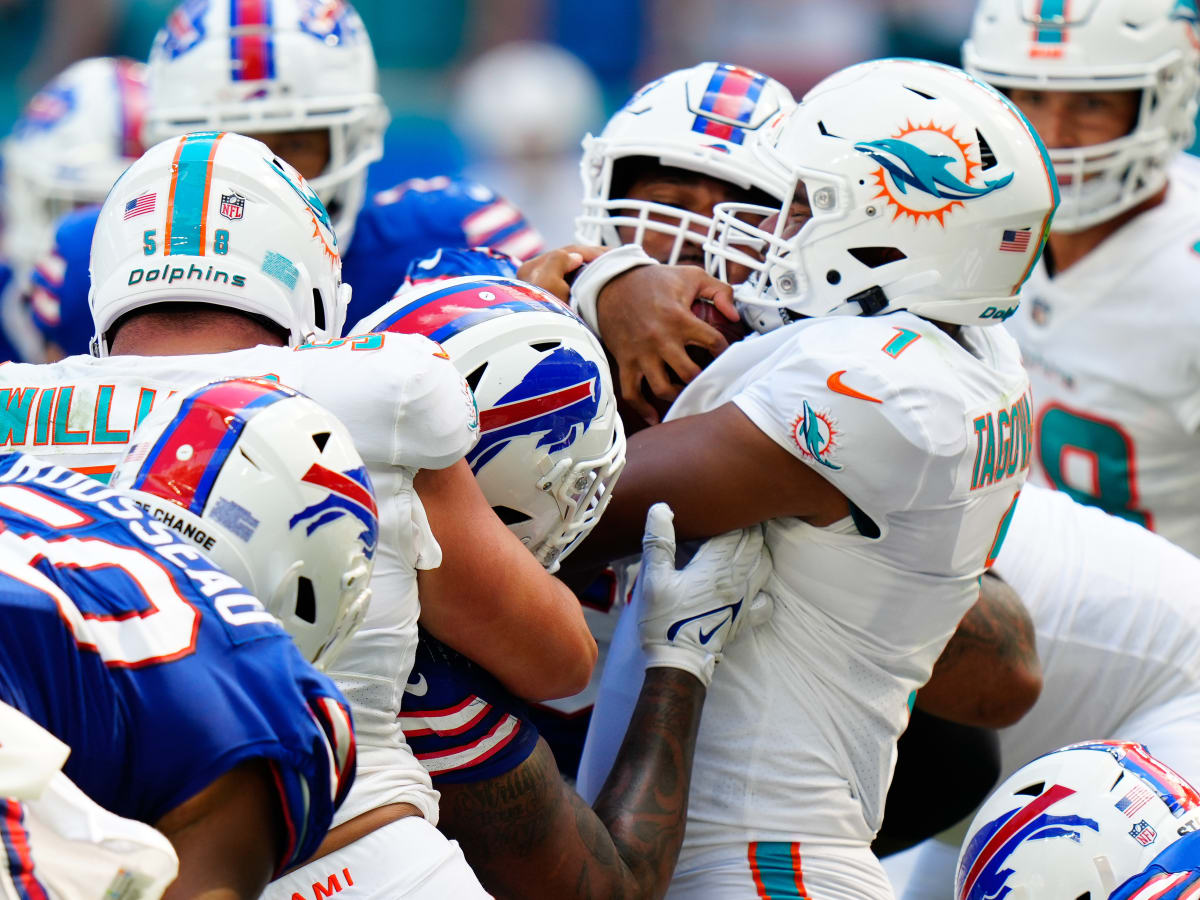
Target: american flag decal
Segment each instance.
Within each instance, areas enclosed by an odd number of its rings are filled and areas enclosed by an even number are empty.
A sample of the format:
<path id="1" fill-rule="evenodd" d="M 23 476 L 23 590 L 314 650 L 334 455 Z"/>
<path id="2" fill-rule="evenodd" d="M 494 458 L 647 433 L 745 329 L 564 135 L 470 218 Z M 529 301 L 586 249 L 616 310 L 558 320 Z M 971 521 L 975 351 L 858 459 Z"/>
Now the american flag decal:
<path id="1" fill-rule="evenodd" d="M 126 204 L 124 214 L 124 220 L 128 220 L 134 217 L 154 212 L 156 201 L 156 193 L 151 192 L 143 195 L 131 200 Z"/>
<path id="2" fill-rule="evenodd" d="M 1028 250 L 1032 234 L 1032 230 L 1028 228 L 1016 230 L 1004 230 L 999 248 L 1002 251 L 1013 252 L 1024 252 Z"/>

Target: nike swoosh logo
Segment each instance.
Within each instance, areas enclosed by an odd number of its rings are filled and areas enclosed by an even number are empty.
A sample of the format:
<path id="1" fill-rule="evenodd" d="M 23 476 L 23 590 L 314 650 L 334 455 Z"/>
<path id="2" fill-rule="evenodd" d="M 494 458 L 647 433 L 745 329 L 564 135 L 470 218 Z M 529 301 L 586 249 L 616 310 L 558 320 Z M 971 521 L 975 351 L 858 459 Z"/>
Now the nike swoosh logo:
<path id="1" fill-rule="evenodd" d="M 424 674 L 418 674 L 415 682 L 410 680 L 405 687 L 405 692 L 418 696 L 425 696 L 428 691 L 428 684 Z"/>
<path id="2" fill-rule="evenodd" d="M 668 628 L 666 636 L 669 641 L 673 641 L 680 630 L 687 624 L 712 615 L 729 612 L 729 617 L 723 620 L 709 631 L 706 634 L 701 626 L 698 631 L 700 643 L 705 646 L 722 626 L 732 621 L 739 611 L 742 605 L 740 599 L 737 603 L 721 606 L 677 621 Z"/>
<path id="3" fill-rule="evenodd" d="M 720 628 L 732 621 L 732 617 L 723 621 L 713 628 L 707 633 L 701 628 L 699 631 L 699 640 L 702 645 L 706 645 Z"/>
<path id="4" fill-rule="evenodd" d="M 847 385 L 842 381 L 842 377 L 848 370 L 840 370 L 830 375 L 827 380 L 827 386 L 831 391 L 860 400 L 877 403 L 883 403 L 880 399 L 859 391 Z"/>

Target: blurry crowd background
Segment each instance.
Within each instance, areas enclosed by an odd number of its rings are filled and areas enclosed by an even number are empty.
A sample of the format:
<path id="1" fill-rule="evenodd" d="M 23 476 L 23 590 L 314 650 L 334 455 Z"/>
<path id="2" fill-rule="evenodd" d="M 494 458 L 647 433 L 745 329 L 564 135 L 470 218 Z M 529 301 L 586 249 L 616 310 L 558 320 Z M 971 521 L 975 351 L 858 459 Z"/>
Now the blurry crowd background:
<path id="1" fill-rule="evenodd" d="M 597 129 L 637 86 L 658 75 L 708 58 L 753 66 L 783 81 L 798 96 L 828 72 L 862 59 L 888 55 L 915 56 L 957 63 L 960 43 L 968 28 L 974 0 L 740 0 L 734 6 L 724 0 L 355 0 L 374 44 L 381 71 L 381 91 L 393 115 L 383 162 L 370 167 L 371 189 L 385 189 L 406 178 L 467 172 L 505 194 L 543 228 L 549 246 L 571 239 L 570 219 L 578 202 L 578 146 L 583 133 Z M 142 61 L 176 0 L 0 0 L 0 127 L 6 134 L 34 91 L 76 59 L 122 54 Z"/>

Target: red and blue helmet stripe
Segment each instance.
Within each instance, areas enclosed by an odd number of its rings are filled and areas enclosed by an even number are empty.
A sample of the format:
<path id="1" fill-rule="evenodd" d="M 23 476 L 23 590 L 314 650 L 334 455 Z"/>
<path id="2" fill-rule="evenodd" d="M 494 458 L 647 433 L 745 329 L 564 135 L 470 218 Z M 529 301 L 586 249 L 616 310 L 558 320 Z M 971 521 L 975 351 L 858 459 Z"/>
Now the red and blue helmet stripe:
<path id="1" fill-rule="evenodd" d="M 1099 741 L 1072 745 L 1055 752 L 1063 752 L 1067 750 L 1094 750 L 1108 753 L 1126 770 L 1136 775 L 1152 787 L 1174 817 L 1178 818 L 1189 812 L 1200 808 L 1200 792 L 1176 772 L 1151 755 L 1144 745 L 1133 742 L 1109 741 Z"/>
<path id="2" fill-rule="evenodd" d="M 374 331 L 422 334 L 437 342 L 442 342 L 483 321 L 524 311 L 546 311 L 574 318 L 574 314 L 565 305 L 534 288 L 517 281 L 498 280 L 490 281 L 481 280 L 447 287 L 422 296 L 403 306 L 373 327 Z"/>
<path id="3" fill-rule="evenodd" d="M 127 59 L 118 59 L 114 68 L 121 126 L 121 155 L 134 160 L 143 154 L 142 135 L 147 103 L 145 87 L 137 72 L 139 64 Z"/>
<path id="4" fill-rule="evenodd" d="M 237 81 L 253 81 L 274 79 L 275 75 L 275 63 L 274 42 L 272 34 L 272 0 L 231 0 L 230 7 L 230 46 L 232 80 Z"/>
<path id="5" fill-rule="evenodd" d="M 236 379 L 206 386 L 186 397 L 175 416 L 160 436 L 139 468 L 131 487 L 169 500 L 197 515 L 203 515 L 213 485 L 249 420 L 258 412 L 280 400 L 296 396 L 295 392 L 271 382 L 248 379 Z"/>
<path id="6" fill-rule="evenodd" d="M 745 127 L 751 124 L 754 111 L 767 80 L 767 76 L 749 69 L 723 63 L 718 65 L 704 91 L 691 131 L 739 144 L 744 142 L 746 134 Z M 731 124 L 737 121 L 741 126 Z"/>

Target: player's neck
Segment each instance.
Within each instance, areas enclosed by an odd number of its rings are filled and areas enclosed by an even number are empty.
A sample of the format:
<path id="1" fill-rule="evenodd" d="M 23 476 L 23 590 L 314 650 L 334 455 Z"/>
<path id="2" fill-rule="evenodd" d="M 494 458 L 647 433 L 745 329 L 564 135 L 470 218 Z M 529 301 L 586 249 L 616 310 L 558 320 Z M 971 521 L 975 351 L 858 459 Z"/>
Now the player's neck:
<path id="1" fill-rule="evenodd" d="M 113 338 L 109 355 L 170 356 L 221 353 L 263 345 L 281 346 L 286 343 L 279 335 L 240 315 L 220 316 L 211 321 L 173 321 L 163 314 L 150 314 L 122 325 Z"/>
<path id="2" fill-rule="evenodd" d="M 1148 210 L 1162 203 L 1166 196 L 1167 186 L 1131 208 L 1103 222 L 1078 232 L 1070 233 L 1052 232 L 1048 241 L 1045 258 L 1048 271 L 1053 275 L 1063 272 L 1089 254 L 1105 240 L 1130 221 Z"/>

